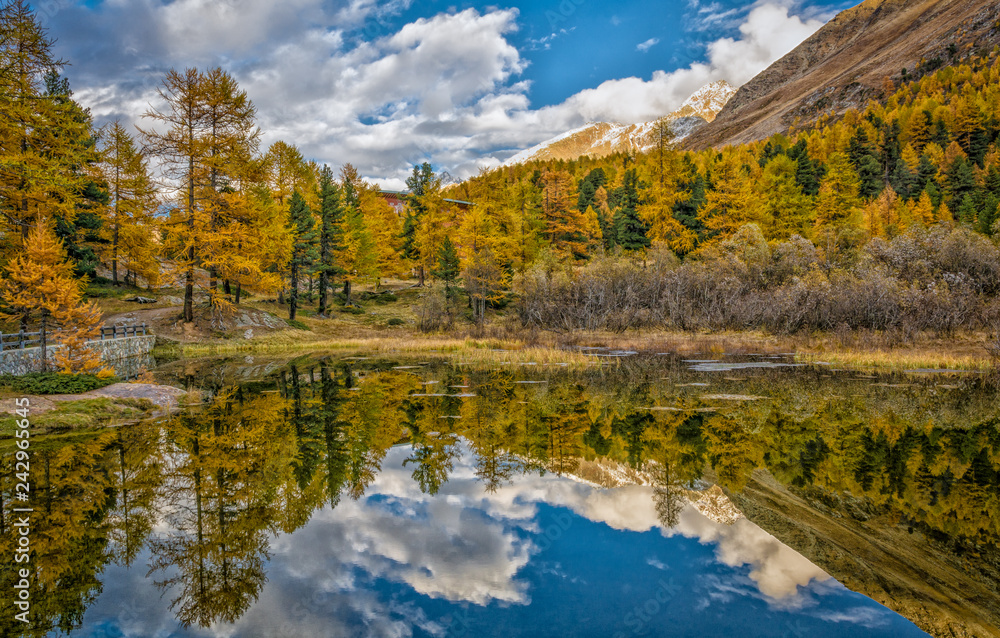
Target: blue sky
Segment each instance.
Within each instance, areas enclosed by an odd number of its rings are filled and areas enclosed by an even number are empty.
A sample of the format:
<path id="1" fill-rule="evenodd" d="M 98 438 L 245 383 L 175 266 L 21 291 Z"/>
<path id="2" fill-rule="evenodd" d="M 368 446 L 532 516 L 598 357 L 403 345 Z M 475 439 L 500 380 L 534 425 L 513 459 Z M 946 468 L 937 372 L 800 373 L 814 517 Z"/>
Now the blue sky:
<path id="1" fill-rule="evenodd" d="M 156 98 L 156 88 L 168 68 L 223 66 L 232 73 L 257 105 L 266 144 L 280 139 L 298 145 L 306 156 L 336 166 L 352 161 L 365 176 L 397 188 L 413 163 L 426 161 L 461 178 L 496 165 L 518 150 L 590 121 L 639 122 L 671 112 L 701 86 L 721 78 L 739 86 L 807 37 L 852 1 L 820 0 L 684 0 L 677 2 L 566 0 L 455 3 L 439 0 L 230 0 L 222 2 L 205 0 L 65 0 L 38 8 L 56 43 L 56 53 L 72 63 L 67 72 L 78 99 L 92 110 L 99 124 L 116 118 L 141 125 L 141 115 Z"/>

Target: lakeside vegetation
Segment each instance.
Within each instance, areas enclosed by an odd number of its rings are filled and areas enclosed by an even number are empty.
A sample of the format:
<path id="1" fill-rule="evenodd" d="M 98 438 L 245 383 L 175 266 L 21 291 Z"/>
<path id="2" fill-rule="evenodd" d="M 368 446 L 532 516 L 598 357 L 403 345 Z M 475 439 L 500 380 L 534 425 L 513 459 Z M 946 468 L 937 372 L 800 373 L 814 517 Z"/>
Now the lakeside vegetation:
<path id="1" fill-rule="evenodd" d="M 100 272 L 110 275 L 110 288 L 138 291 L 171 284 L 182 300 L 179 319 L 222 327 L 239 309 L 271 300 L 295 330 L 244 341 L 236 331 L 215 330 L 227 343 L 173 346 L 180 354 L 313 348 L 435 349 L 434 338 L 485 359 L 495 336 L 504 350 L 572 345 L 596 332 L 688 333 L 697 344 L 705 333 L 748 332 L 746 340 L 813 341 L 818 333 L 838 342 L 844 361 L 862 362 L 861 349 L 878 350 L 866 360 L 989 367 L 991 345 L 1000 339 L 1000 252 L 997 248 L 997 209 L 1000 198 L 1000 56 L 997 51 L 925 62 L 911 74 L 886 79 L 883 98 L 847 115 L 752 144 L 695 152 L 677 150 L 665 122 L 658 126 L 655 150 L 644 154 L 538 162 L 498 168 L 445 188 L 429 163 L 414 167 L 402 211 L 394 209 L 349 163 L 338 170 L 305 159 L 292 142 L 280 141 L 262 149 L 253 101 L 223 69 L 170 71 L 163 80 L 161 110 L 151 109 L 135 136 L 117 121 L 97 130 L 87 110 L 76 103 L 35 14 L 23 0 L 10 0 L 0 10 L 0 66 L 9 70 L 0 86 L 0 156 L 0 246 L 3 328 L 50 326 L 72 357 L 58 365 L 68 372 L 98 372 L 99 365 L 82 347 L 101 319 L 96 309 L 111 306 L 106 286 L 85 286 Z M 384 288 L 389 277 L 420 288 L 420 300 L 411 315 L 387 316 L 385 325 L 402 333 L 333 334 L 318 324 L 362 313 L 367 300 L 390 302 L 403 291 Z M 982 354 L 928 357 L 927 343 L 942 339 L 981 339 Z M 171 188 L 159 188 L 151 165 L 160 166 Z M 407 326 L 433 336 L 427 342 Z"/>

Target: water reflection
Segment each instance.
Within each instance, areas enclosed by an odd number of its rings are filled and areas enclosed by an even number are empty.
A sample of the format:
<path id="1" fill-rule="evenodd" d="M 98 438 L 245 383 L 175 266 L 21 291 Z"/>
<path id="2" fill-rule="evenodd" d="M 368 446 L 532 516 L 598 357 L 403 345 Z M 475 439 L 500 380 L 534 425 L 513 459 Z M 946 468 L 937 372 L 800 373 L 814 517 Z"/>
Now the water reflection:
<path id="1" fill-rule="evenodd" d="M 989 391 L 975 386 L 889 388 L 861 380 L 763 376 L 726 379 L 692 377 L 681 364 L 629 376 L 468 370 L 442 365 L 395 370 L 395 364 L 308 359 L 275 367 L 264 380 L 209 384 L 206 403 L 159 422 L 69 440 L 37 442 L 34 479 L 46 514 L 35 532 L 34 626 L 24 636 L 76 629 L 73 635 L 338 635 L 417 635 L 545 635 L 529 628 L 551 627 L 551 635 L 646 635 L 669 625 L 672 635 L 744 632 L 749 618 L 762 636 L 806 630 L 824 635 L 919 633 L 913 625 L 864 597 L 846 590 L 817 566 L 746 518 L 708 478 L 739 496 L 740 507 L 764 526 L 786 502 L 750 502 L 747 495 L 768 480 L 786 495 L 873 526 L 905 524 L 942 553 L 960 552 L 948 565 L 970 597 L 963 612 L 970 627 L 997 627 L 986 586 L 992 573 L 962 548 L 996 556 L 1000 435 Z M 878 599 L 907 612 L 912 591 Z M 13 571 L 3 571 L 3 597 L 11 594 Z M 849 585 L 879 598 L 863 578 Z M 4 472 L 3 499 L 9 503 L 11 472 Z M 4 618 L 6 636 L 23 629 Z M 655 613 L 634 609 L 648 600 Z M 962 564 L 975 575 L 961 580 Z"/>

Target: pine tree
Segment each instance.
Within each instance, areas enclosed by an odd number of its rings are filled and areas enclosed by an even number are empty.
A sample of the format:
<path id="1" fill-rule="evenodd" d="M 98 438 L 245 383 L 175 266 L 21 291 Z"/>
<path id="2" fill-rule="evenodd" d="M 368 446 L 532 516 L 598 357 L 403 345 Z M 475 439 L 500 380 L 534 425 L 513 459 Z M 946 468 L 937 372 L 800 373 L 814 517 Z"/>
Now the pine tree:
<path id="1" fill-rule="evenodd" d="M 975 174 L 972 161 L 960 156 L 953 161 L 948 168 L 944 177 L 944 189 L 947 196 L 946 200 L 950 208 L 958 208 L 966 196 L 971 195 L 976 188 Z"/>
<path id="2" fill-rule="evenodd" d="M 679 197 L 673 208 L 673 215 L 685 228 L 693 232 L 699 238 L 704 235 L 705 229 L 698 211 L 704 205 L 706 198 L 706 179 L 691 162 L 686 154 L 682 161 L 683 165 L 680 187 L 690 195 L 686 198 Z"/>
<path id="3" fill-rule="evenodd" d="M 638 177 L 635 169 L 630 169 L 625 172 L 622 186 L 619 192 L 618 202 L 613 219 L 616 244 L 626 251 L 639 251 L 648 248 L 651 244 L 647 235 L 649 230 L 643 220 L 639 215 L 640 202 Z"/>
<path id="4" fill-rule="evenodd" d="M 320 174 L 319 187 L 319 213 L 320 221 L 319 244 L 319 257 L 316 267 L 319 277 L 319 298 L 318 315 L 323 316 L 327 315 L 328 292 L 331 284 L 330 277 L 345 274 L 345 270 L 337 258 L 344 248 L 344 233 L 343 224 L 344 212 L 341 202 L 340 190 L 334 179 L 332 171 L 328 166 L 324 166 Z"/>
<path id="5" fill-rule="evenodd" d="M 58 210 L 54 212 L 56 236 L 64 245 L 78 276 L 94 276 L 100 261 L 97 254 L 105 242 L 102 233 L 102 213 L 109 201 L 107 192 L 95 166 L 98 161 L 97 140 L 89 110 L 82 107 L 73 99 L 68 80 L 60 75 L 57 70 L 52 69 L 45 74 L 43 98 L 52 100 L 53 105 L 73 122 L 76 127 L 57 131 L 55 137 L 77 152 L 81 164 L 74 164 L 67 167 L 78 184 L 73 214 L 68 218 Z"/>
<path id="6" fill-rule="evenodd" d="M 852 164 L 859 176 L 860 182 L 859 190 L 862 197 L 870 199 L 878 195 L 883 187 L 881 166 L 874 147 L 870 142 L 865 129 L 859 126 L 851 139 L 848 154 Z"/>
<path id="7" fill-rule="evenodd" d="M 450 321 L 454 299 L 459 295 L 455 284 L 460 274 L 460 262 L 456 248 L 449 237 L 445 238 L 438 252 L 436 267 L 431 272 L 432 276 L 444 283 L 447 312 Z"/>
<path id="8" fill-rule="evenodd" d="M 300 281 L 300 276 L 313 264 L 317 257 L 316 244 L 315 222 L 312 212 L 301 194 L 295 189 L 289 201 L 288 227 L 292 240 L 292 251 L 289 263 L 290 273 L 290 284 L 288 300 L 289 306 L 289 321 L 295 321 L 297 312 Z"/>
<path id="9" fill-rule="evenodd" d="M 797 161 L 796 181 L 806 195 L 813 196 L 818 194 L 820 182 L 822 175 L 819 167 L 819 163 L 810 158 L 806 141 L 803 139 L 789 149 L 788 156 Z"/>

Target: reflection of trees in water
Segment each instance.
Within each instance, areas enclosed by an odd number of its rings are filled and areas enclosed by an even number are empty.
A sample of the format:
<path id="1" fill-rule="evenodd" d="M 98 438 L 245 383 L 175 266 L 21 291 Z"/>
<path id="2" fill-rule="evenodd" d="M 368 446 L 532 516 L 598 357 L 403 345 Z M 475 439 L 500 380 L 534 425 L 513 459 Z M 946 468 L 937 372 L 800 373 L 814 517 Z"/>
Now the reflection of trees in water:
<path id="1" fill-rule="evenodd" d="M 154 503 L 161 480 L 163 460 L 160 456 L 159 428 L 141 427 L 126 427 L 118 430 L 118 437 L 109 450 L 113 457 L 110 476 L 115 498 L 113 506 L 108 513 L 107 521 L 109 528 L 108 538 L 111 543 L 111 556 L 116 563 L 130 567 L 152 531 L 154 519 Z"/>
<path id="2" fill-rule="evenodd" d="M 656 464 L 651 466 L 650 474 L 653 482 L 653 499 L 659 522 L 666 528 L 672 528 L 677 525 L 680 513 L 687 501 L 680 483 L 676 478 L 669 465 Z"/>
<path id="3" fill-rule="evenodd" d="M 173 461 L 165 472 L 161 495 L 172 530 L 167 536 L 152 540 L 150 573 L 170 574 L 156 584 L 172 594 L 171 606 L 181 624 L 207 627 L 216 621 L 233 622 L 255 601 L 265 580 L 264 565 L 275 515 L 273 504 L 282 475 L 274 471 L 274 458 L 288 461 L 294 440 L 283 418 L 287 401 L 276 394 L 265 394 L 246 400 L 239 392 L 219 394 L 206 411 L 185 413 L 172 419 L 166 426 Z"/>
<path id="4" fill-rule="evenodd" d="M 158 427 L 143 424 L 76 440 L 38 445 L 33 465 L 36 505 L 46 515 L 33 519 L 38 588 L 32 595 L 36 636 L 56 627 L 72 630 L 101 588 L 97 576 L 109 560 L 131 566 L 146 544 L 152 551 L 151 570 L 171 597 L 172 608 L 185 625 L 235 621 L 257 598 L 264 583 L 270 534 L 301 528 L 318 507 L 335 507 L 344 493 L 360 499 L 378 474 L 389 447 L 407 439 L 412 449 L 405 462 L 421 491 L 435 495 L 447 481 L 465 441 L 483 489 L 490 494 L 524 472 L 577 473 L 579 460 L 601 456 L 649 472 L 657 514 L 664 526 L 674 526 L 686 499 L 683 492 L 711 466 L 723 486 L 738 491 L 755 468 L 765 467 L 783 484 L 835 493 L 848 492 L 867 503 L 868 511 L 889 512 L 948 537 L 995 543 L 1000 536 L 1000 434 L 995 407 L 971 390 L 921 404 L 920 392 L 872 391 L 871 396 L 841 398 L 834 387 L 786 381 L 767 392 L 782 401 L 735 401 L 710 411 L 696 393 L 678 391 L 670 384 L 637 383 L 550 373 L 542 384 L 520 384 L 511 370 L 480 372 L 450 367 L 408 371 L 322 361 L 287 366 L 281 375 L 236 387 L 213 385 L 210 404 L 167 419 Z M 13 472 L 7 455 L 0 463 L 3 503 L 11 501 Z M 13 570 L 0 566 L 0 601 L 10 608 Z M 149 539 L 153 522 L 163 512 L 173 530 L 166 536 Z M 0 551 L 11 552 L 10 516 L 1 520 Z M 962 428 L 942 427 L 957 414 L 978 424 Z M 3 618 L 0 633 L 21 631 Z M 439 380 L 434 390 L 421 390 L 420 381 Z M 423 393 L 472 396 L 412 396 Z"/>
<path id="5" fill-rule="evenodd" d="M 67 634 L 81 624 L 85 610 L 101 592 L 102 586 L 98 576 L 110 558 L 107 539 L 109 525 L 106 519 L 111 502 L 109 496 L 112 455 L 106 451 L 118 434 L 107 431 L 88 440 L 52 445 L 40 438 L 33 441 L 31 460 L 31 501 L 12 504 L 15 478 L 13 454 L 5 452 L 0 467 L 3 471 L 0 481 L 4 504 L 10 507 L 29 505 L 35 511 L 30 515 L 31 561 L 17 564 L 13 560 L 16 534 L 12 526 L 22 514 L 5 512 L 0 529 L 0 549 L 5 557 L 0 568 L 0 603 L 5 611 L 0 620 L 0 636 L 43 636 L 55 629 Z M 26 625 L 14 619 L 14 589 L 21 567 L 30 570 L 31 596 L 30 623 Z"/>

